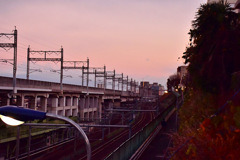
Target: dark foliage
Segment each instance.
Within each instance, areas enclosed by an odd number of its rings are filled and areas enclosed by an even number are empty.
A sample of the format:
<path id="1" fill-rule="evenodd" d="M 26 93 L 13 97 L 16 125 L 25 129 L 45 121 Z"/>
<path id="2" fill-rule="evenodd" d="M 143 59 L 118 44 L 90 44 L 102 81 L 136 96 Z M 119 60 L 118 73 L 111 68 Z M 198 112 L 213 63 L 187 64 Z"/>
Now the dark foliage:
<path id="1" fill-rule="evenodd" d="M 190 35 L 190 44 L 186 51 L 183 55 L 186 64 L 190 64 L 188 68 L 191 81 L 191 87 L 204 89 L 206 91 L 214 93 L 220 93 L 229 89 L 230 87 L 231 77 L 233 73 L 240 70 L 240 35 L 239 14 L 233 12 L 228 4 L 216 3 L 206 4 L 201 6 L 197 13 L 196 18 L 193 22 L 192 27 L 189 33 Z"/>

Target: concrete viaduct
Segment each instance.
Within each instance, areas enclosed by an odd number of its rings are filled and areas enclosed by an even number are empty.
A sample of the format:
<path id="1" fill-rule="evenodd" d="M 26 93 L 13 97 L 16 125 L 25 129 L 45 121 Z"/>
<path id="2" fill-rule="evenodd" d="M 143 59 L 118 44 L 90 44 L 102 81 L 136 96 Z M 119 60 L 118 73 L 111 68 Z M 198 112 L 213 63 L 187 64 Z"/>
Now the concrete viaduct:
<path id="1" fill-rule="evenodd" d="M 9 105 L 15 105 L 36 110 L 42 111 L 64 116 L 80 116 L 81 119 L 101 118 L 103 103 L 110 107 L 114 105 L 115 106 L 120 106 L 120 103 L 124 101 L 131 100 L 139 99 L 139 94 L 135 92 L 136 90 L 135 88 L 128 91 L 124 91 L 108 89 L 82 86 L 67 84 L 63 84 L 63 92 L 61 92 L 60 87 L 60 83 L 32 80 L 20 79 L 16 79 L 16 93 L 13 92 L 13 79 L 8 77 L 4 77 L 0 76 L 0 106 Z"/>

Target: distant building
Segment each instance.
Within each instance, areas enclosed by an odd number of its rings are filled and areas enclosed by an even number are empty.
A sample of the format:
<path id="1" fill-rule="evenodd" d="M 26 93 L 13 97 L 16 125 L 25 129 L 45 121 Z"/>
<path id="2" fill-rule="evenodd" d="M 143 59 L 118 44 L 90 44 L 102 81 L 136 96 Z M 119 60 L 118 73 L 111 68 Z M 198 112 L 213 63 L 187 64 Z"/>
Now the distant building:
<path id="1" fill-rule="evenodd" d="M 164 94 L 165 92 L 165 90 L 164 85 L 163 87 L 160 83 L 159 86 L 159 94 L 160 96 Z"/>
<path id="2" fill-rule="evenodd" d="M 235 2 L 235 8 L 237 13 L 240 13 L 240 0 L 237 0 L 236 4 Z"/>
<path id="3" fill-rule="evenodd" d="M 180 82 L 179 87 L 181 88 L 185 87 L 184 82 L 183 84 L 184 79 L 186 76 L 188 72 L 187 70 L 187 66 L 179 66 L 177 69 L 177 74 L 180 78 Z"/>
<path id="4" fill-rule="evenodd" d="M 155 82 L 156 83 L 151 84 L 147 81 L 143 81 L 140 83 L 139 90 L 139 95 L 144 99 L 155 99 L 159 97 L 159 96 L 164 94 L 164 86 L 162 86 L 162 85 Z"/>
<path id="5" fill-rule="evenodd" d="M 151 85 L 152 95 L 153 96 L 158 97 L 159 95 L 159 87 L 158 83 L 154 83 Z"/>
<path id="6" fill-rule="evenodd" d="M 147 81 L 142 81 L 140 84 L 141 87 L 146 87 L 144 88 L 149 87 L 149 82 Z"/>
<path id="7" fill-rule="evenodd" d="M 142 81 L 141 83 L 140 81 L 139 92 L 140 96 L 143 97 L 149 97 L 151 95 L 150 91 L 151 93 L 150 86 L 150 85 L 148 81 Z"/>
<path id="8" fill-rule="evenodd" d="M 187 71 L 187 66 L 179 66 L 177 69 L 177 74 L 180 78 L 181 80 L 185 75 L 186 77 Z"/>

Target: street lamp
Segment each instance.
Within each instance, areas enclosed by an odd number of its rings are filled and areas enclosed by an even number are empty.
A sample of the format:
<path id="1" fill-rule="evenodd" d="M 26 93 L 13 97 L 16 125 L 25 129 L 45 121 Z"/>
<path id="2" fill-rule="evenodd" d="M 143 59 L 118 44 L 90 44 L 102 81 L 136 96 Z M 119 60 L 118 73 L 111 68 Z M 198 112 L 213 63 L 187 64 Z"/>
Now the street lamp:
<path id="1" fill-rule="evenodd" d="M 74 126 L 81 134 L 83 137 L 85 141 L 87 152 L 87 159 L 90 160 L 91 158 L 91 148 L 89 140 L 85 133 L 79 125 L 70 119 L 66 117 L 49 113 L 33 110 L 15 106 L 2 106 L 4 107 L 0 107 L 0 117 L 2 120 L 3 121 L 9 125 L 11 125 L 15 126 L 23 124 L 26 121 L 36 120 L 34 119 L 42 120 L 46 118 L 46 117 L 59 119 L 67 122 Z"/>
<path id="2" fill-rule="evenodd" d="M 5 123 L 12 126 L 17 126 L 22 124 L 25 122 L 17 120 L 7 116 L 0 115 L 0 117 L 4 123 Z"/>

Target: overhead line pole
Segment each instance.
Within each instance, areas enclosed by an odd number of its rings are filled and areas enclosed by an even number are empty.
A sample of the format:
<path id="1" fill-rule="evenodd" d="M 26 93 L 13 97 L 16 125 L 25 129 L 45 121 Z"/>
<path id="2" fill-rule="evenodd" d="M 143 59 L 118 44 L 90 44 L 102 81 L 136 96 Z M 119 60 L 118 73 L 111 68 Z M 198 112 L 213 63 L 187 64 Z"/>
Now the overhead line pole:
<path id="1" fill-rule="evenodd" d="M 17 93 L 16 86 L 16 80 L 17 64 L 17 31 L 15 26 L 14 33 L 0 33 L 0 37 L 4 36 L 10 39 L 12 35 L 14 38 L 14 42 L 12 43 L 0 43 L 0 48 L 2 48 L 6 50 L 7 51 L 6 47 L 7 48 L 14 48 L 14 52 L 13 59 L 0 59 L 0 62 L 4 62 L 9 63 L 13 65 L 13 93 Z M 14 62 L 9 62 L 12 61 Z"/>
<path id="2" fill-rule="evenodd" d="M 16 88 L 16 79 L 17 65 L 17 31 L 15 27 L 14 34 L 14 58 L 13 73 L 13 92 L 16 93 L 17 93 Z"/>
<path id="3" fill-rule="evenodd" d="M 60 78 L 60 89 L 62 95 L 63 93 L 63 49 L 61 46 L 61 65 Z"/>
<path id="4" fill-rule="evenodd" d="M 121 88 L 122 86 L 122 92 L 123 90 L 123 82 L 124 84 L 123 76 L 123 72 L 122 74 L 122 84 Z"/>

